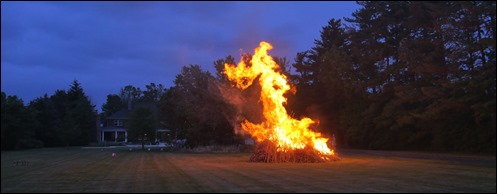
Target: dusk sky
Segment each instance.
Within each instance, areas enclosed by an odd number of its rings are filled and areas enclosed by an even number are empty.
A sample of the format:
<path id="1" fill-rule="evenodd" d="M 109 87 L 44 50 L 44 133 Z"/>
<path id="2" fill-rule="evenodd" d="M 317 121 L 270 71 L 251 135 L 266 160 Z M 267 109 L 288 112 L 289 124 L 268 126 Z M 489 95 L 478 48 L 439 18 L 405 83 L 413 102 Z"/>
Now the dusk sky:
<path id="1" fill-rule="evenodd" d="M 45 94 L 52 96 L 57 89 L 68 90 L 73 80 L 79 80 L 85 93 L 100 112 L 108 94 L 118 94 L 120 89 L 129 84 L 145 90 L 145 85 L 152 83 L 161 84 L 168 88 L 173 86 L 173 81 L 184 65 L 197 64 L 214 74 L 213 61 L 232 55 L 238 61 L 241 53 L 252 53 L 261 40 L 273 44 L 273 49 L 268 53 L 273 56 L 286 57 L 292 64 L 297 53 L 307 50 L 314 46 L 314 40 L 319 38 L 321 29 L 331 18 L 340 19 L 352 16 L 353 12 L 360 8 L 355 1 L 333 2 L 161 2 L 7 2 L 1 1 L 1 90 L 8 95 L 17 95 L 27 104 L 32 100 Z"/>

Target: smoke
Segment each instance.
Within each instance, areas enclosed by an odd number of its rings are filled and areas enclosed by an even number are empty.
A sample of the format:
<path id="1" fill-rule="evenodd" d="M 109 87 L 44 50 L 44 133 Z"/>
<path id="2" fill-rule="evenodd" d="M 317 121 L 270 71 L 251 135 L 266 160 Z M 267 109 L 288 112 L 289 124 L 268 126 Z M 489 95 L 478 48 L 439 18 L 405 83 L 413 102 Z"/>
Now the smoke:
<path id="1" fill-rule="evenodd" d="M 231 86 L 229 82 L 225 81 L 214 80 L 210 82 L 209 90 L 214 94 L 215 94 L 226 103 L 228 108 L 225 109 L 221 112 L 233 128 L 236 134 L 245 135 L 250 135 L 242 129 L 241 126 L 242 123 L 247 120 L 253 123 L 259 123 L 263 121 L 262 106 L 259 99 L 260 95 L 260 86 L 257 81 L 253 81 L 253 85 L 244 90 Z"/>
<path id="2" fill-rule="evenodd" d="M 224 116 L 229 122 L 234 129 L 235 134 L 245 134 L 240 125 L 243 122 L 244 118 L 241 113 L 242 113 L 242 107 L 244 100 L 242 97 L 240 92 L 236 88 L 230 87 L 226 84 L 224 84 L 217 80 L 210 82 L 211 86 L 208 88 L 215 94 L 217 94 L 219 98 L 223 99 L 226 104 L 231 105 L 231 109 L 221 111 Z"/>

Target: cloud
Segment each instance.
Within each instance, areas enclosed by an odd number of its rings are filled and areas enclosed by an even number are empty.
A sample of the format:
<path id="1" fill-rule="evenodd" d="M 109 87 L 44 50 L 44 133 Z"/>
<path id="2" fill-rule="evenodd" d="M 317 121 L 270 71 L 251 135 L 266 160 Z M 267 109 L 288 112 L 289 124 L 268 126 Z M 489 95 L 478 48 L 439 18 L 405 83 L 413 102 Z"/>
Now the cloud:
<path id="1" fill-rule="evenodd" d="M 262 40 L 272 43 L 274 47 L 269 54 L 293 60 L 296 53 L 310 48 L 321 29 L 337 10 L 345 11 L 332 6 L 346 4 L 345 2 L 154 2 L 1 2 L 2 89 L 18 95 L 27 102 L 46 93 L 51 94 L 57 89 L 66 89 L 75 78 L 80 82 L 99 109 L 108 94 L 117 93 L 121 87 L 129 84 L 142 88 L 151 82 L 172 86 L 173 81 L 183 65 L 200 64 L 204 70 L 214 72 L 213 61 L 231 55 L 237 58 L 243 53 L 252 53 Z M 342 18 L 344 13 L 338 13 Z"/>

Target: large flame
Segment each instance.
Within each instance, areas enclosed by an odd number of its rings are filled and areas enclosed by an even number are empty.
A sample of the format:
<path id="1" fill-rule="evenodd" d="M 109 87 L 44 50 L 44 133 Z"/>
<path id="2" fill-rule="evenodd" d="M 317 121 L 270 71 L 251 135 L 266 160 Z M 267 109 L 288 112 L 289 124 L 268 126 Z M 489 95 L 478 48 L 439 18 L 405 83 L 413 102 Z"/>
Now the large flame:
<path id="1" fill-rule="evenodd" d="M 279 67 L 273 59 L 266 52 L 273 48 L 269 43 L 262 41 L 256 50 L 251 60 L 251 66 L 247 65 L 242 59 L 236 66 L 233 64 L 225 64 L 225 73 L 228 79 L 236 83 L 236 87 L 243 89 L 249 87 L 258 76 L 261 88 L 260 100 L 263 106 L 263 111 L 264 121 L 259 124 L 252 123 L 246 120 L 242 124 L 242 128 L 253 136 L 259 143 L 268 140 L 276 145 L 278 152 L 284 152 L 312 147 L 314 150 L 318 151 L 322 158 L 327 160 L 335 154 L 327 145 L 328 138 L 322 137 L 320 133 L 311 131 L 308 127 L 315 122 L 309 118 L 305 118 L 298 120 L 290 117 L 287 112 L 284 106 L 287 100 L 284 95 L 290 88 L 285 75 L 275 71 Z"/>

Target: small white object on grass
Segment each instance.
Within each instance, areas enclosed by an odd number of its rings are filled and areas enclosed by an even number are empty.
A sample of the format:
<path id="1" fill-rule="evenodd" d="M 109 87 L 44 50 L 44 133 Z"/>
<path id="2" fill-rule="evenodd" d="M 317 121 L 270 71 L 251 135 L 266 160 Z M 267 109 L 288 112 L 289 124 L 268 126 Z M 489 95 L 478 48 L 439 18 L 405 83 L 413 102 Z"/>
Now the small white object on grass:
<path id="1" fill-rule="evenodd" d="M 150 149 L 152 148 L 148 148 L 148 151 L 152 150 Z"/>

